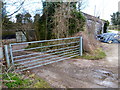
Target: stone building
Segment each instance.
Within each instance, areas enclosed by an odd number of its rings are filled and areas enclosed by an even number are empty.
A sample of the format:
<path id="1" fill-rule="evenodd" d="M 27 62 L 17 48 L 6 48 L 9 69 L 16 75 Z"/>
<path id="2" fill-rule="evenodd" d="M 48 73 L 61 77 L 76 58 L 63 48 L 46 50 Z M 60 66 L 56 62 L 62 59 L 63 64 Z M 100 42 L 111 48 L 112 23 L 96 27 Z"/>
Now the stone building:
<path id="1" fill-rule="evenodd" d="M 100 17 L 95 17 L 93 16 L 82 12 L 83 14 L 86 18 L 86 24 L 87 30 L 92 30 L 92 32 L 94 28 L 94 34 L 96 35 L 100 34 L 105 33 L 107 32 L 107 28 L 106 30 L 104 29 L 105 21 L 101 19 L 98 18 Z"/>

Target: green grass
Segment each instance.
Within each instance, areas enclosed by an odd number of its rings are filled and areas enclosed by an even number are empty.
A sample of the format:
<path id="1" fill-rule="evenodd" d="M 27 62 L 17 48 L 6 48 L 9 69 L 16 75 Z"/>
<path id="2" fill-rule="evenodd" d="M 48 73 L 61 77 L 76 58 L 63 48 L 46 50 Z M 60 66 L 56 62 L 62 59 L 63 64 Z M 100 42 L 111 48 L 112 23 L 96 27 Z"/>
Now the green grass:
<path id="1" fill-rule="evenodd" d="M 112 31 L 120 31 L 120 29 L 115 29 Z M 108 32 L 110 32 L 109 29 Z"/>
<path id="2" fill-rule="evenodd" d="M 25 74 L 23 77 L 23 75 L 19 75 L 14 73 L 8 73 L 8 76 L 7 74 L 3 74 L 3 81 L 7 80 L 6 81 L 8 82 L 3 82 L 3 84 L 9 88 L 51 88 L 49 84 L 47 82 L 40 78 L 35 76 L 36 75 L 31 74 L 33 75 L 28 75 L 27 78 L 24 78 Z M 10 81 L 10 80 L 14 80 L 15 81 Z"/>
<path id="3" fill-rule="evenodd" d="M 97 60 L 105 58 L 106 55 L 105 52 L 104 52 L 100 49 L 96 49 L 94 52 L 94 54 L 84 53 L 82 57 L 78 56 L 73 58 L 81 58 L 91 60 Z M 30 48 L 37 47 L 41 44 L 33 44 L 31 45 L 30 45 L 26 48 Z M 41 51 L 41 49 L 35 49 L 37 50 L 32 50 L 35 51 Z M 62 54 L 60 53 L 55 53 L 58 54 Z M 72 52 L 71 53 L 72 55 Z M 67 55 L 67 54 L 66 53 L 66 55 Z M 69 55 L 69 54 L 68 53 L 68 55 Z"/>
<path id="4" fill-rule="evenodd" d="M 114 31 L 120 31 L 119 29 L 115 29 Z"/>
<path id="5" fill-rule="evenodd" d="M 48 43 L 35 43 L 37 44 L 32 44 L 27 46 L 25 49 L 33 48 L 37 47 L 48 46 L 50 44 Z M 45 48 L 40 49 L 42 48 L 38 49 L 34 49 L 31 51 L 42 52 L 40 51 L 45 51 Z"/>
<path id="6" fill-rule="evenodd" d="M 32 44 L 26 47 L 25 49 L 33 48 L 36 47 L 40 47 L 42 45 L 40 44 L 39 44 L 35 43 L 37 44 Z M 33 49 L 35 50 L 31 50 L 34 51 L 40 51 L 42 49 Z"/>
<path id="7" fill-rule="evenodd" d="M 48 83 L 41 79 L 37 79 L 40 80 L 34 84 L 33 87 L 36 88 L 51 88 Z"/>
<path id="8" fill-rule="evenodd" d="M 113 31 L 109 31 L 108 29 L 108 33 L 112 32 Z"/>
<path id="9" fill-rule="evenodd" d="M 0 74 L 0 78 L 2 78 L 2 74 Z"/>
<path id="10" fill-rule="evenodd" d="M 28 79 L 22 79 L 22 77 L 17 75 L 18 74 L 8 73 L 8 75 L 6 74 L 3 75 L 3 80 L 7 80 L 9 82 L 3 83 L 9 88 L 23 87 L 27 85 L 25 84 L 27 84 L 31 81 Z M 9 83 L 10 80 L 15 80 L 10 82 Z"/>
<path id="11" fill-rule="evenodd" d="M 100 49 L 98 49 L 94 51 L 94 54 L 84 53 L 83 52 L 83 56 L 79 56 L 75 58 L 79 58 L 91 60 L 97 60 L 102 59 L 106 57 L 106 55 L 104 51 Z"/>
<path id="12" fill-rule="evenodd" d="M 86 53 L 82 56 L 82 58 L 90 60 L 97 60 L 105 58 L 106 56 L 105 52 L 100 49 L 98 49 L 94 51 L 94 54 L 90 54 Z"/>

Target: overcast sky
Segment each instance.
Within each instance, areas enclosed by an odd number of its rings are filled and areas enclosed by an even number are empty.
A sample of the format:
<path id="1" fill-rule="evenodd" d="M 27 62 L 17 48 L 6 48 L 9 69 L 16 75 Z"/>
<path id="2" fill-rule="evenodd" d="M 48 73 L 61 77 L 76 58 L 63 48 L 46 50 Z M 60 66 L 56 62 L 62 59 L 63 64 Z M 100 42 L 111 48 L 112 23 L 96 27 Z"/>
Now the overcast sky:
<path id="1" fill-rule="evenodd" d="M 113 12 L 117 12 L 118 10 L 118 4 L 119 0 L 85 0 L 86 4 L 85 2 L 86 6 L 82 11 L 91 15 L 98 16 L 100 16 L 101 19 L 109 20 L 110 21 L 111 16 L 109 16 L 113 14 Z M 26 0 L 25 1 L 25 5 L 24 3 L 22 10 L 21 8 L 21 11 L 17 12 L 20 13 L 22 11 L 25 11 L 23 12 L 27 11 L 31 13 L 33 15 L 36 13 L 41 13 L 42 7 L 42 5 L 41 0 Z M 10 5 L 11 6 L 7 5 L 11 8 L 7 8 L 7 12 L 8 10 L 11 14 L 12 13 L 16 10 L 18 9 L 15 7 L 19 6 L 19 3 L 16 3 L 16 4 L 12 6 Z M 6 2 L 9 2 L 14 3 L 15 1 L 20 2 L 24 1 L 24 0 L 10 0 Z M 15 13 L 14 17 L 16 15 Z"/>
<path id="2" fill-rule="evenodd" d="M 109 16 L 113 14 L 113 13 L 118 11 L 118 3 L 120 0 L 87 0 L 88 2 L 88 4 L 86 8 L 82 10 L 84 12 L 92 15 L 99 16 L 100 16 L 100 18 L 107 20 L 109 20 L 110 22 L 111 16 Z"/>

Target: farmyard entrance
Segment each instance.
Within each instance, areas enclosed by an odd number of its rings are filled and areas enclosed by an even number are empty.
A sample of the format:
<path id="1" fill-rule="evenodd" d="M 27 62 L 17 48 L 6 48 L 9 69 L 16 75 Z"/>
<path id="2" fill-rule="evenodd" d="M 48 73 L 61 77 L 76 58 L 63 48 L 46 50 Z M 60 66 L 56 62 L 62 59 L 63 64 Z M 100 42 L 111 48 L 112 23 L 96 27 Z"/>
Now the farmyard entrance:
<path id="1" fill-rule="evenodd" d="M 16 71 L 22 71 L 31 69 L 39 67 L 44 65 L 51 64 L 56 62 L 61 61 L 72 58 L 78 56 L 82 56 L 82 37 L 70 37 L 72 38 L 67 38 L 55 39 L 49 40 L 35 41 L 31 42 L 15 43 L 9 44 L 9 46 L 5 45 L 6 56 L 8 67 L 12 65 L 13 65 Z M 9 58 L 10 56 L 10 60 Z"/>

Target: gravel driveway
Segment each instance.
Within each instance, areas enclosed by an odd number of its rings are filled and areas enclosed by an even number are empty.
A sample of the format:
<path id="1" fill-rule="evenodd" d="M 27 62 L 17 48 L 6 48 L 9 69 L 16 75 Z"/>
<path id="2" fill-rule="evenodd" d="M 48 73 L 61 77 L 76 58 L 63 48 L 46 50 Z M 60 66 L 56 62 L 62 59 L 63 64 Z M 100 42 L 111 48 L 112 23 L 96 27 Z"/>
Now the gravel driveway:
<path id="1" fill-rule="evenodd" d="M 57 88 L 117 88 L 118 86 L 118 44 L 109 44 L 103 43 L 101 47 L 104 49 L 107 55 L 108 56 L 104 59 L 98 60 L 91 60 L 79 59 L 75 59 L 67 60 L 59 62 L 44 66 L 31 70 L 31 73 L 33 73 L 47 81 L 52 87 Z"/>

